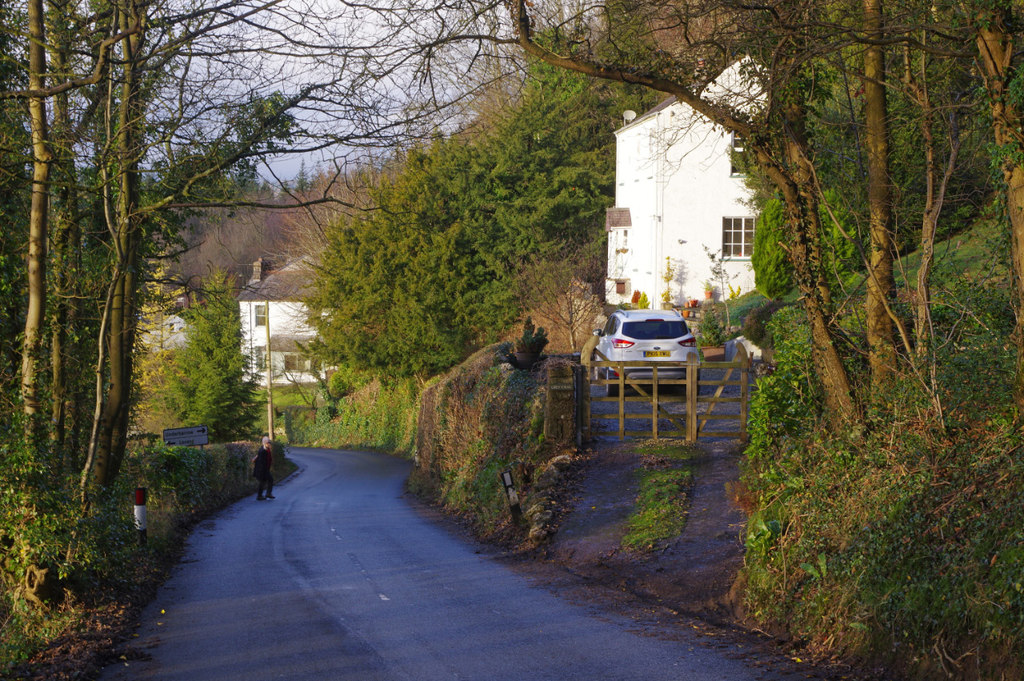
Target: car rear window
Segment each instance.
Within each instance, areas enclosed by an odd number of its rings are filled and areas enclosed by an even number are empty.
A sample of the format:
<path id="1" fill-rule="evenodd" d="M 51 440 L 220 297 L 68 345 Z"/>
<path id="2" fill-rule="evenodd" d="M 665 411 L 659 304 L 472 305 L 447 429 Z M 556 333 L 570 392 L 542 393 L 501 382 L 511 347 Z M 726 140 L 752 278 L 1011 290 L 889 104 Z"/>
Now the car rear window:
<path id="1" fill-rule="evenodd" d="M 640 340 L 671 339 L 686 335 L 688 330 L 684 321 L 680 320 L 645 320 L 645 321 L 624 322 L 622 333 L 626 336 Z"/>

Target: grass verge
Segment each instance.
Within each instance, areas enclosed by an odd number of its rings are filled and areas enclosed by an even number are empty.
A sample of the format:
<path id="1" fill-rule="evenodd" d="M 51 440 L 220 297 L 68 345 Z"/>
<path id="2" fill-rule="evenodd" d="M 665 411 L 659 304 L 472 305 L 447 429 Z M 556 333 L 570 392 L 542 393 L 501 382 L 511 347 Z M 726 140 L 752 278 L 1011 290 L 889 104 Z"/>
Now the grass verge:
<path id="1" fill-rule="evenodd" d="M 623 549 L 641 552 L 653 551 L 682 533 L 687 521 L 693 476 L 690 462 L 695 452 L 690 447 L 660 443 L 649 443 L 640 448 L 645 460 L 644 467 L 638 471 L 639 485 L 635 509 L 628 522 L 628 529 L 622 540 Z"/>

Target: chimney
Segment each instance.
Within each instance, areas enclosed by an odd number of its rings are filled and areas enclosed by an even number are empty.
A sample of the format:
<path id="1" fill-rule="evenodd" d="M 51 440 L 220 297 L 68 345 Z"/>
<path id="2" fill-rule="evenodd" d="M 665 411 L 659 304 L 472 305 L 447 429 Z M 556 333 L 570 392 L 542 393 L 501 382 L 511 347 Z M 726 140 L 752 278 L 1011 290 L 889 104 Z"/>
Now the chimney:
<path id="1" fill-rule="evenodd" d="M 256 283 L 261 281 L 263 277 L 263 258 L 261 257 L 253 263 L 253 269 L 252 276 L 249 283 Z"/>

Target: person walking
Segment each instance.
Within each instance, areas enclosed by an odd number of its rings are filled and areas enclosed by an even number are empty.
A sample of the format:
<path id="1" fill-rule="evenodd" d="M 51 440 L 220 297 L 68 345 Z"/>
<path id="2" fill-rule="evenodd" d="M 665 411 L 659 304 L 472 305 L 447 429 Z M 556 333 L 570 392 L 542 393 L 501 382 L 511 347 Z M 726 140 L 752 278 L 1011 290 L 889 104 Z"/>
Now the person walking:
<path id="1" fill-rule="evenodd" d="M 258 489 L 257 500 L 274 499 L 274 495 L 272 494 L 274 481 L 271 473 L 271 469 L 273 462 L 271 439 L 267 436 L 262 437 L 262 445 L 253 459 L 253 475 L 259 481 Z M 266 493 L 264 496 L 264 489 L 266 489 Z"/>

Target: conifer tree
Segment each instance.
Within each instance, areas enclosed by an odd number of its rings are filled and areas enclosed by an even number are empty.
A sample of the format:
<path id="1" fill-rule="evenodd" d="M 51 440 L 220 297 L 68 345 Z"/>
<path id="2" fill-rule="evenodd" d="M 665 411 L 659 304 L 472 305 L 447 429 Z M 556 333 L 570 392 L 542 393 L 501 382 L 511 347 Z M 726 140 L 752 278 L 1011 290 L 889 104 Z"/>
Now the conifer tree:
<path id="1" fill-rule="evenodd" d="M 252 434 L 258 417 L 258 405 L 255 393 L 256 387 L 246 370 L 249 363 L 242 350 L 241 326 L 238 308 L 224 272 L 215 272 L 208 280 L 203 303 L 192 308 L 186 314 L 186 346 L 177 353 L 167 383 L 167 401 L 169 407 L 184 425 L 207 425 L 212 441 L 224 441 Z"/>
<path id="2" fill-rule="evenodd" d="M 769 299 L 779 299 L 793 287 L 792 268 L 788 261 L 786 251 L 782 245 L 785 241 L 784 223 L 786 219 L 782 202 L 773 198 L 766 203 L 758 222 L 751 261 L 754 271 L 756 289 Z"/>

